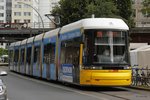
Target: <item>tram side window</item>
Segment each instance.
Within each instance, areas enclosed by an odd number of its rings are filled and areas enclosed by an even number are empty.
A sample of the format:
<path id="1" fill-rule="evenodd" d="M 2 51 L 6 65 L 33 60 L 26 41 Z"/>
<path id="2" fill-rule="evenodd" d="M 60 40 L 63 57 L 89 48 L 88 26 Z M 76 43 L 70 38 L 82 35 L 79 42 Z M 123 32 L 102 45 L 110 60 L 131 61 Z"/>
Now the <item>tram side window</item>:
<path id="1" fill-rule="evenodd" d="M 40 58 L 40 46 L 36 47 L 35 46 L 34 53 L 34 63 L 39 62 Z"/>
<path id="2" fill-rule="evenodd" d="M 79 56 L 80 42 L 80 38 L 76 38 L 74 39 L 62 42 L 61 57 L 61 61 L 62 63 L 73 64 L 79 64 Z"/>
<path id="3" fill-rule="evenodd" d="M 14 59 L 15 62 L 18 62 L 19 56 L 19 50 L 15 50 L 15 54 Z"/>
<path id="4" fill-rule="evenodd" d="M 24 53 L 25 53 L 23 48 L 22 50 L 21 48 L 21 61 L 23 64 L 24 60 Z"/>
<path id="5" fill-rule="evenodd" d="M 13 60 L 13 50 L 10 50 L 9 55 L 9 62 L 12 62 Z"/>
<path id="6" fill-rule="evenodd" d="M 28 49 L 27 47 L 27 63 L 30 64 L 31 62 L 31 50 L 32 50 L 30 46 Z"/>
<path id="7" fill-rule="evenodd" d="M 83 63 L 88 65 L 92 64 L 93 59 L 94 61 L 94 55 L 93 57 L 94 53 L 94 35 L 92 33 L 94 32 L 91 30 L 89 30 L 85 32 L 86 34 L 85 33 L 84 46 L 83 59 Z"/>
<path id="8" fill-rule="evenodd" d="M 50 47 L 51 48 L 50 51 L 50 63 L 54 63 L 55 59 L 55 44 L 51 44 Z"/>
<path id="9" fill-rule="evenodd" d="M 50 43 L 45 45 L 44 46 L 44 62 L 46 63 L 50 63 L 50 51 L 51 47 L 50 49 Z"/>
<path id="10" fill-rule="evenodd" d="M 52 44 L 50 43 L 44 46 L 44 62 L 48 64 L 53 63 L 54 63 L 55 57 L 55 44 Z"/>

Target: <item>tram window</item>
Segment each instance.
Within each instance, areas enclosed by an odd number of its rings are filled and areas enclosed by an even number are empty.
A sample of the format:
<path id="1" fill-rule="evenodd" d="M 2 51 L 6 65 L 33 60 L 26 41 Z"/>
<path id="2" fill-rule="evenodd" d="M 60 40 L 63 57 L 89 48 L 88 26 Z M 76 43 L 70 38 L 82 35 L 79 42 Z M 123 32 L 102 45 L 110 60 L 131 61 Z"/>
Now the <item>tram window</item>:
<path id="1" fill-rule="evenodd" d="M 50 63 L 54 63 L 55 59 L 55 44 L 51 44 L 50 47 L 51 48 L 50 51 Z"/>
<path id="2" fill-rule="evenodd" d="M 46 63 L 50 63 L 50 51 L 51 47 L 50 49 L 50 43 L 45 45 L 44 46 L 44 62 Z"/>
<path id="3" fill-rule="evenodd" d="M 27 63 L 30 64 L 31 62 L 31 50 L 32 50 L 30 46 L 28 49 L 27 47 L 27 58 L 26 56 L 27 60 Z"/>
<path id="4" fill-rule="evenodd" d="M 83 63 L 88 65 L 92 64 L 92 61 L 94 58 L 93 54 L 94 56 L 94 36 L 93 38 L 94 34 L 93 36 L 93 30 L 88 30 L 86 31 L 85 32 L 85 36 L 84 43 L 85 41 L 84 45 L 85 43 L 84 47 L 83 58 Z M 100 36 L 100 32 L 98 35 Z"/>
<path id="5" fill-rule="evenodd" d="M 128 53 L 124 51 L 126 51 L 125 48 L 126 50 L 125 46 L 114 46 L 113 49 L 114 53 L 113 51 L 114 58 L 114 62 L 126 62 L 127 60 L 127 58 L 126 53 Z"/>
<path id="6" fill-rule="evenodd" d="M 13 60 L 13 50 L 10 50 L 9 55 L 9 61 L 12 62 Z"/>
<path id="7" fill-rule="evenodd" d="M 113 32 L 113 44 L 125 44 L 125 32 Z"/>
<path id="8" fill-rule="evenodd" d="M 34 63 L 39 62 L 40 58 L 40 46 L 36 47 L 35 46 L 34 53 Z"/>
<path id="9" fill-rule="evenodd" d="M 128 61 L 128 56 L 127 58 L 128 53 L 126 52 L 127 50 L 127 45 L 126 41 L 127 35 L 126 31 L 120 31 L 102 30 L 85 30 L 84 46 L 83 59 L 83 63 L 88 65 L 100 63 L 102 64 L 113 63 L 122 63 L 126 62 L 122 60 L 124 60 Z M 122 59 L 121 61 L 118 59 Z"/>
<path id="10" fill-rule="evenodd" d="M 23 49 L 21 49 L 21 62 L 24 62 L 24 56 L 25 50 Z"/>
<path id="11" fill-rule="evenodd" d="M 14 59 L 15 62 L 18 62 L 19 56 L 19 50 L 15 50 L 15 54 Z"/>
<path id="12" fill-rule="evenodd" d="M 55 48 L 55 44 L 52 44 L 50 43 L 44 46 L 44 62 L 47 63 L 54 63 L 55 57 L 55 50 L 54 52 Z"/>
<path id="13" fill-rule="evenodd" d="M 61 63 L 73 64 L 77 64 L 75 65 L 79 64 L 79 54 L 80 42 L 80 38 L 76 38 L 71 40 L 70 40 L 63 42 L 62 42 L 61 57 Z"/>
<path id="14" fill-rule="evenodd" d="M 94 62 L 110 62 L 111 61 L 110 56 L 111 56 L 110 53 L 111 55 L 110 46 L 104 45 L 106 46 L 98 46 L 100 45 L 94 47 L 96 48 L 93 50 L 95 50 L 94 53 Z"/>

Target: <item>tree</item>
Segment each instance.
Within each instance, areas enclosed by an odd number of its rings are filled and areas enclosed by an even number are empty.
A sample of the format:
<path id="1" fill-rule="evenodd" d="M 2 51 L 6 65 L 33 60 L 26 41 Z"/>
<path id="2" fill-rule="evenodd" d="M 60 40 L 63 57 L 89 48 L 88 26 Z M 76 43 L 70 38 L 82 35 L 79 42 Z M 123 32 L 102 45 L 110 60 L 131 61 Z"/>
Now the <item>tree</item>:
<path id="1" fill-rule="evenodd" d="M 53 8 L 52 14 L 56 14 L 57 13 L 61 15 L 61 25 L 65 25 L 67 24 L 78 20 L 84 18 L 84 13 L 86 12 L 85 9 L 86 5 L 88 2 L 88 0 L 60 0 L 59 5 L 60 3 L 60 6 L 56 6 L 54 10 Z"/>
<path id="2" fill-rule="evenodd" d="M 133 27 L 134 26 L 132 16 L 131 18 L 132 12 L 132 4 L 131 0 L 113 0 L 113 1 L 116 5 L 116 6 L 119 11 L 118 12 L 119 16 L 121 16 L 124 20 L 129 26 L 129 27 Z"/>
<path id="3" fill-rule="evenodd" d="M 61 15 L 61 26 L 68 24 L 72 22 L 74 22 L 81 19 L 91 17 L 92 14 L 95 14 L 95 17 L 113 17 L 122 18 L 130 27 L 134 26 L 133 24 L 133 20 L 131 16 L 132 14 L 131 4 L 131 0 L 60 0 L 59 5 L 60 3 L 60 6 L 56 6 L 55 9 L 52 10 L 52 14 L 56 14 L 57 13 Z"/>
<path id="4" fill-rule="evenodd" d="M 86 6 L 87 13 L 85 13 L 85 17 L 89 17 L 93 14 L 95 14 L 96 17 L 120 17 L 117 15 L 118 11 L 114 3 L 110 0 L 94 0 L 94 2 L 92 2 Z"/>
<path id="5" fill-rule="evenodd" d="M 4 55 L 8 55 L 8 50 L 1 48 L 0 49 L 0 56 Z"/>
<path id="6" fill-rule="evenodd" d="M 141 3 L 143 4 L 143 9 L 141 10 L 143 14 L 147 17 L 150 17 L 150 0 L 145 0 Z"/>
<path id="7" fill-rule="evenodd" d="M 52 14 L 56 14 L 57 13 L 61 15 L 61 24 L 62 26 L 76 21 L 84 18 L 91 17 L 92 14 L 95 14 L 96 17 L 120 17 L 117 14 L 118 11 L 116 7 L 115 8 L 115 4 L 111 1 L 113 0 L 60 0 L 59 5 L 60 3 L 60 6 L 56 6 L 54 10 L 53 8 Z"/>

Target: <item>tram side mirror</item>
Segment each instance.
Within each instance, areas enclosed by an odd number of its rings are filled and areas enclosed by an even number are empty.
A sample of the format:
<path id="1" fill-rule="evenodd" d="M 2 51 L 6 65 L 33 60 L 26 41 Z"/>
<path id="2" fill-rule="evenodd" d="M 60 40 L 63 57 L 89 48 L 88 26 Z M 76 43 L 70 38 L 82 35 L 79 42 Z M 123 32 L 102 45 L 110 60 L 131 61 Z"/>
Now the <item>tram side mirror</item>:
<path id="1" fill-rule="evenodd" d="M 7 76 L 7 72 L 5 71 L 0 71 L 0 76 Z"/>

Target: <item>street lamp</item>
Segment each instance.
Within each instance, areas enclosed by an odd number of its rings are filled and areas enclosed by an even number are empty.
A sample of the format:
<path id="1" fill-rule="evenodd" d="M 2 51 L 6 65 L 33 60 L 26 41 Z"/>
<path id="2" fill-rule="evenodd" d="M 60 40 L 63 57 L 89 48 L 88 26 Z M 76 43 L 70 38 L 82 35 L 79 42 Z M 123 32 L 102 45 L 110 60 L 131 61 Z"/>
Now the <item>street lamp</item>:
<path id="1" fill-rule="evenodd" d="M 23 2 L 16 2 L 19 4 L 24 4 L 30 7 L 36 11 L 39 16 L 41 20 L 43 29 L 44 29 L 44 23 L 42 18 L 40 14 L 37 10 L 38 9 L 36 9 L 32 6 Z M 44 33 L 44 30 L 43 31 Z"/>

